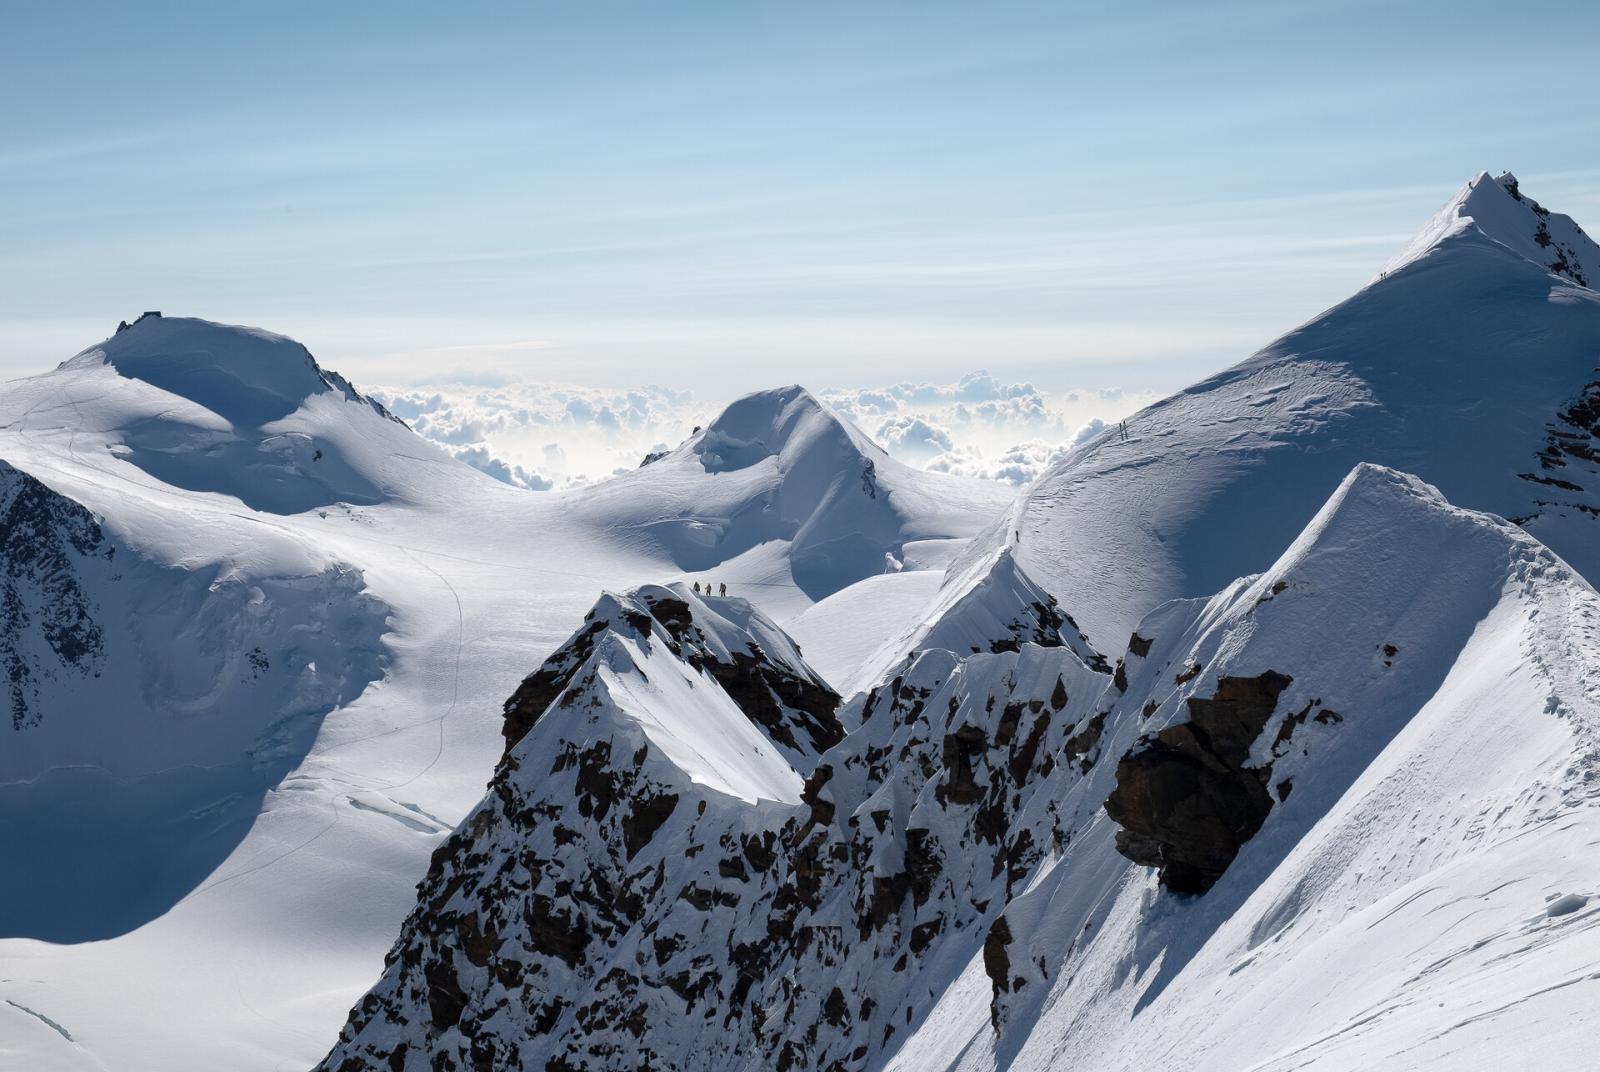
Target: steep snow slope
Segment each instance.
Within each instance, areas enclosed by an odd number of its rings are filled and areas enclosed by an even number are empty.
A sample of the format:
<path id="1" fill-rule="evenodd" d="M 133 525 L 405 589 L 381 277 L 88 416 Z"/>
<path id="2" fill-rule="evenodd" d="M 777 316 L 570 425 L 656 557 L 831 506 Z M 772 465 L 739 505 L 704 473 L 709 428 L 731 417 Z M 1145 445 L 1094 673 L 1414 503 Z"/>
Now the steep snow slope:
<path id="1" fill-rule="evenodd" d="M 1110 756 L 1061 807 L 1081 814 L 1067 851 L 1042 866 L 1007 912 L 1009 963 L 1022 965 L 995 1035 L 969 1008 L 980 979 L 974 964 L 891 1068 L 1346 1068 L 1567 1067 L 1579 1062 L 1594 1016 L 1582 1008 L 1595 981 L 1594 881 L 1582 861 L 1600 839 L 1597 782 L 1599 596 L 1549 551 L 1501 519 L 1454 509 L 1416 479 L 1367 465 L 1355 471 L 1301 536 L 1264 575 L 1235 583 L 1214 598 L 1169 604 L 1140 622 L 1124 675 L 1129 688 L 1109 713 Z M 1123 853 L 1160 866 L 1161 882 L 1208 892 L 1186 897 L 1162 889 L 1152 872 L 1125 867 Z M 1224 869 L 1196 885 L 1194 865 L 1208 859 Z"/>
<path id="2" fill-rule="evenodd" d="M 1436 484 L 1455 502 L 1517 519 L 1590 578 L 1600 578 L 1600 404 L 1596 369 L 1600 346 L 1600 295 L 1574 281 L 1600 264 L 1600 250 L 1565 217 L 1549 215 L 1503 180 L 1480 175 L 1449 203 L 1384 277 L 1246 361 L 1137 414 L 1128 421 L 1129 440 L 1109 432 L 1078 449 L 1033 485 L 993 543 L 1016 542 L 1019 565 L 1070 612 L 1095 644 L 1116 648 L 1143 613 L 1169 598 L 1206 594 L 1238 575 L 1263 569 L 1306 522 L 1351 466 L 1365 460 L 1395 466 Z"/>
<path id="3" fill-rule="evenodd" d="M 325 1069 L 472 1067 L 932 1068 L 1457 1067 L 1464 1047 L 1487 1066 L 1571 1065 L 1592 1025 L 1597 892 L 1584 861 L 1600 838 L 1599 595 L 1538 542 L 1499 518 L 1455 509 L 1414 477 L 1362 465 L 1264 575 L 1235 581 L 1212 599 L 1172 602 L 1144 618 L 1114 675 L 1091 670 L 1068 648 L 1031 644 L 965 656 L 925 649 L 847 707 L 840 721 L 860 727 L 818 757 L 796 803 L 750 803 L 690 778 L 684 765 L 634 739 L 583 754 L 618 697 L 669 671 L 642 665 L 625 630 L 601 629 L 589 657 L 596 692 L 556 700 L 499 771 L 490 796 L 439 857 L 377 990 L 360 1003 Z M 641 784 L 624 816 L 571 827 L 569 771 L 599 787 Z M 570 861 L 606 860 L 604 881 L 568 881 Z M 675 798 L 669 821 L 641 825 L 636 814 L 670 792 Z M 719 705 L 715 697 L 665 716 L 680 720 Z"/>
<path id="4" fill-rule="evenodd" d="M 805 665 L 776 628 L 741 600 L 700 600 L 681 584 L 604 597 L 579 630 L 508 702 L 508 749 L 483 803 L 436 855 L 420 891 L 424 903 L 408 919 L 376 990 L 362 1001 L 326 1067 L 452 1067 L 673 1067 L 685 1054 L 665 1041 L 640 1042 L 647 1029 L 665 1035 L 686 1002 L 714 1011 L 739 974 L 715 969 L 710 951 L 751 918 L 725 880 L 770 867 L 776 828 L 801 806 L 802 771 L 811 772 L 821 749 L 843 737 L 833 712 L 838 700 Z"/>
<path id="5" fill-rule="evenodd" d="M 902 620 L 901 630 L 879 644 L 866 659 L 856 678 L 864 685 L 881 680 L 898 661 L 920 650 L 939 649 L 963 654 L 1014 649 L 1021 643 L 1071 647 L 1079 660 L 1100 671 L 1110 670 L 1106 659 L 1088 642 L 1071 616 L 1064 613 L 1053 595 L 1043 589 L 1019 564 L 1014 545 L 996 545 L 996 540 L 1008 538 L 1004 523 L 973 541 L 945 573 L 937 591 L 917 613 Z"/>
<path id="6" fill-rule="evenodd" d="M 879 672 L 872 659 L 878 650 L 898 639 L 905 631 L 907 622 L 920 621 L 942 584 L 943 570 L 911 570 L 886 573 L 864 579 L 819 602 L 786 622 L 785 628 L 804 651 L 808 662 L 844 696 L 871 685 Z"/>
<path id="7" fill-rule="evenodd" d="M 283 566 L 269 575 L 245 576 L 230 563 L 192 558 L 175 564 L 25 473 L 0 461 L 0 659 L 8 683 L 6 745 L 0 756 L 0 854 L 28 864 L 28 881 L 0 885 L 0 935 L 29 935 L 67 942 L 110 937 L 160 915 L 228 856 L 255 817 L 263 794 L 306 754 L 323 714 L 355 698 L 380 673 L 387 607 L 365 592 L 359 570 L 297 548 L 282 548 Z"/>
<path id="8" fill-rule="evenodd" d="M 715 671 L 696 677 L 683 634 L 708 611 L 679 587 L 605 600 L 583 629 L 531 679 L 548 708 L 501 764 L 484 802 L 437 857 L 378 987 L 359 1003 L 326 1068 L 528 1067 L 533 1068 L 822 1067 L 835 1058 L 852 1066 L 895 1036 L 902 1003 L 921 1004 L 924 983 L 950 971 L 945 946 L 983 938 L 982 923 L 1040 847 L 1012 841 L 992 822 L 971 823 L 972 805 L 999 818 L 1036 767 L 1093 749 L 1092 739 L 1066 740 L 1066 731 L 1106 681 L 1063 648 L 1022 647 L 961 665 L 946 652 L 926 652 L 892 687 L 850 704 L 842 720 L 861 727 L 827 749 L 802 751 L 789 774 L 799 792 L 761 796 L 735 790 L 720 761 L 685 752 L 662 738 L 738 736 L 725 712 L 741 709 L 752 724 L 761 723 L 751 699 L 786 704 L 786 688 L 725 690 Z M 955 711 L 1009 698 L 1020 688 L 1050 701 L 1004 703 L 998 747 L 1010 758 L 1005 779 L 974 769 L 970 758 L 984 749 L 961 729 Z M 807 678 L 781 641 L 758 643 L 754 634 L 742 643 L 781 681 Z M 769 769 L 764 750 L 751 748 L 746 763 Z M 686 673 L 698 696 L 676 694 Z M 947 856 L 952 879 L 932 880 Z"/>
<path id="9" fill-rule="evenodd" d="M 1565 214 L 1553 213 L 1522 193 L 1517 178 L 1508 172 L 1493 180 L 1484 172 L 1461 189 L 1384 269 L 1380 277 L 1424 256 L 1443 239 L 1470 226 L 1478 228 L 1524 258 L 1583 286 L 1593 286 L 1588 274 L 1600 267 L 1600 249 L 1575 221 Z"/>
<path id="10" fill-rule="evenodd" d="M 410 448 L 402 427 L 383 430 L 378 422 L 399 423 L 383 407 L 359 394 L 341 377 L 320 368 L 304 346 L 279 335 L 188 318 L 148 318 L 62 364 L 61 371 L 90 374 L 104 369 L 157 390 L 160 408 L 120 422 L 115 453 L 168 484 L 189 490 L 233 495 L 255 510 L 288 514 L 337 503 L 373 504 L 411 483 L 406 473 L 360 452 L 361 440 L 350 436 L 351 429 L 364 429 L 370 437 Z"/>
<path id="11" fill-rule="evenodd" d="M 104 942 L 0 941 L 0 1022 L 43 1068 L 309 1068 L 357 1008 L 332 1068 L 554 1058 L 575 1067 L 921 1068 L 1447 1066 L 1460 1061 L 1578 1063 L 1592 1025 L 1594 782 L 1595 593 L 1522 529 L 1451 507 L 1416 479 L 1356 464 L 1370 457 L 1416 469 L 1468 504 L 1506 512 L 1591 575 L 1600 341 L 1584 236 L 1501 181 L 1481 179 L 1374 285 L 1250 361 L 1134 418 L 1131 441 L 1089 443 L 971 546 L 906 630 L 862 629 L 857 694 L 830 724 L 818 681 L 777 626 L 808 607 L 841 630 L 874 589 L 923 584 L 878 579 L 896 564 L 941 561 L 1003 507 L 1003 494 L 898 468 L 798 388 L 758 395 L 640 471 L 570 496 L 534 496 L 499 485 L 431 449 L 288 341 L 200 322 L 136 326 L 55 371 L 0 391 L 0 446 L 10 498 L 50 524 L 7 545 L 6 578 L 31 615 L 80 606 L 6 655 L 40 685 L 42 719 L 10 734 L 61 732 L 53 690 L 94 689 L 74 637 L 175 634 L 152 667 L 227 703 L 69 708 L 86 726 L 7 773 L 0 795 L 81 834 L 111 809 L 79 792 L 53 802 L 47 786 L 105 757 L 120 763 L 116 733 L 147 725 L 249 777 L 209 794 L 238 843 L 171 893 L 169 911 Z M 270 710 L 292 714 L 291 656 L 263 695 L 212 657 L 255 629 L 291 651 L 324 641 L 383 672 L 357 696 L 264 730 Z M 326 599 L 362 624 L 283 633 Z M 660 587 L 690 571 L 758 604 Z M 56 872 L 42 826 L 25 862 Z M 211 808 L 182 806 L 186 833 L 213 821 Z M 424 883 L 430 853 L 475 805 Z M 317 685 L 329 654 L 305 658 Z"/>
<path id="12" fill-rule="evenodd" d="M 105 655 L 85 674 L 24 627 L 10 645 L 39 689 L 24 730 L 0 721 L 7 738 L 1 788 L 6 858 L 21 861 L 30 881 L 3 888 L 7 938 L 0 942 L 0 998 L 43 1042 L 55 1068 L 307 1068 L 325 1052 L 350 1004 L 375 978 L 435 846 L 474 804 L 503 747 L 501 705 L 531 664 L 556 647 L 600 591 L 680 577 L 670 546 L 638 534 L 637 495 L 593 489 L 577 495 L 534 495 L 501 485 L 429 446 L 290 341 L 252 329 L 170 318 L 143 321 L 44 375 L 9 383 L 0 395 L 0 457 L 7 465 L 5 504 L 44 502 L 45 540 L 7 538 L 2 572 L 35 621 L 80 604 Z M 790 579 L 786 539 L 743 556 L 758 584 L 725 578 L 761 606 L 798 609 L 812 602 Z M 708 506 L 731 482 L 703 468 L 680 474 L 660 510 L 718 518 Z M 960 526 L 909 528 L 944 543 L 987 524 L 972 505 L 995 498 L 979 485 L 949 513 Z M 927 501 L 909 470 L 894 502 Z M 737 625 L 744 602 L 729 598 L 718 612 Z M 771 461 L 738 472 L 768 472 L 776 495 L 782 478 Z M 592 494 L 615 505 L 616 517 L 588 502 Z M 172 1023 L 205 1023 L 205 1031 L 172 1031 Z"/>
<path id="13" fill-rule="evenodd" d="M 684 572 L 698 573 L 715 568 L 714 579 L 734 582 L 776 579 L 794 584 L 813 602 L 860 580 L 886 571 L 886 554 L 902 560 L 907 542 L 970 537 L 985 528 L 1011 502 L 1011 493 L 992 483 L 916 471 L 892 459 L 859 431 L 800 386 L 746 395 L 674 450 L 581 496 L 572 506 L 581 515 L 632 535 L 640 546 L 665 552 Z M 781 560 L 775 573 L 770 563 L 774 554 Z"/>

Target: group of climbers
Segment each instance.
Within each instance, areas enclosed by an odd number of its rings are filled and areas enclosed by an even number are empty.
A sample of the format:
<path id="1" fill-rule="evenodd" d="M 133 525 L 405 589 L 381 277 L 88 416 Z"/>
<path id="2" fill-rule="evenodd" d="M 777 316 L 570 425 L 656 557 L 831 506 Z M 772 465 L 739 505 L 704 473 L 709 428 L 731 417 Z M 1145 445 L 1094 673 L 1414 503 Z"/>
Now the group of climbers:
<path id="1" fill-rule="evenodd" d="M 700 581 L 695 581 L 693 585 L 693 591 L 698 595 L 703 594 L 709 597 L 713 592 L 713 586 L 711 582 L 707 581 L 704 586 L 703 591 Z M 717 594 L 721 597 L 727 597 L 727 587 L 726 583 L 719 583 Z"/>

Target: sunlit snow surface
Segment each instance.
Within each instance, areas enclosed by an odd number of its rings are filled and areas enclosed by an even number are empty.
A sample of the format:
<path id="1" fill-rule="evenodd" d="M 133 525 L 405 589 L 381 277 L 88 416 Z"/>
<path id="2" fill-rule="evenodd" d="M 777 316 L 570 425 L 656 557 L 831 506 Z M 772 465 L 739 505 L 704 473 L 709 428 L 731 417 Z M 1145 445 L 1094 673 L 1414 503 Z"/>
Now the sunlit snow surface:
<path id="1" fill-rule="evenodd" d="M 1558 417 L 1600 374 L 1600 294 L 1546 269 L 1559 255 L 1535 240 L 1541 223 L 1582 249 L 1581 267 L 1591 287 L 1600 284 L 1600 248 L 1555 213 L 1546 220 L 1485 174 L 1454 198 L 1385 276 L 1248 359 L 1128 418 L 1126 440 L 1111 430 L 1075 451 L 1025 493 L 1012 518 L 1022 566 L 1057 597 L 1096 645 L 1119 647 L 1142 613 L 1170 598 L 1207 595 L 1239 576 L 1264 569 L 1306 523 L 1353 465 L 1370 461 L 1413 473 L 1438 486 L 1453 503 L 1530 521 L 1529 529 L 1590 577 L 1600 576 L 1600 548 L 1590 511 L 1600 505 L 1600 481 L 1585 478 L 1588 462 L 1567 455 L 1561 468 L 1546 471 L 1539 460 L 1552 432 L 1575 432 Z M 1543 480 L 1577 483 L 1577 492 Z"/>
<path id="2" fill-rule="evenodd" d="M 1058 763 L 1014 818 L 1038 826 L 1043 857 L 1006 900 L 952 897 L 964 920 L 909 977 L 852 949 L 860 992 L 882 981 L 908 1004 L 896 1037 L 871 1049 L 872 1066 L 911 1069 L 1577 1067 L 1589 1061 L 1600 963 L 1600 814 L 1600 611 L 1593 465 L 1567 416 L 1596 376 L 1600 303 L 1592 287 L 1600 253 L 1570 220 L 1540 213 L 1506 182 L 1480 176 L 1367 289 L 1236 367 L 1174 396 L 1075 451 L 1009 508 L 1007 491 L 900 467 L 799 387 L 753 395 L 664 457 L 615 481 L 569 494 L 532 495 L 494 482 L 426 444 L 287 339 L 195 321 L 150 321 L 0 395 L 0 459 L 96 515 L 129 582 L 81 567 L 109 641 L 134 648 L 93 675 L 41 679 L 38 726 L 10 730 L 0 794 L 23 873 L 79 866 L 117 812 L 134 832 L 108 860 L 106 881 L 138 884 L 141 839 L 194 852 L 141 919 L 84 921 L 84 904 L 17 908 L 0 948 L 0 1063 L 34 1069 L 306 1069 L 327 1055 L 349 1010 L 378 976 L 435 845 L 478 801 L 502 748 L 500 705 L 606 591 L 679 580 L 725 585 L 787 626 L 834 687 L 854 691 L 928 644 L 967 650 L 915 659 L 956 718 L 962 698 L 1048 688 L 1054 664 L 1074 666 L 1072 718 L 1103 715 L 1104 737 L 1082 763 Z M 1214 888 L 1185 900 L 1116 852 L 1104 802 L 1123 756 L 1231 674 L 1293 677 L 1253 757 L 1293 784 Z M 800 775 L 728 708 L 708 711 L 715 739 L 697 737 L 693 677 L 655 674 L 620 642 L 607 652 L 605 692 L 686 779 L 730 808 L 798 809 Z M 908 807 L 957 853 L 969 825 L 911 774 Z M 982 952 L 984 930 L 1003 912 L 1019 985 L 996 1001 Z M 1056 601 L 1066 650 L 1016 643 L 1029 610 Z M 1302 723 L 1281 753 L 1270 742 L 1286 713 L 1313 703 L 1343 719 Z M 247 634 L 271 669 L 259 681 L 224 657 Z M 1090 641 L 1123 672 L 1094 695 Z M 953 869 L 990 885 L 987 862 L 975 856 Z M 159 812 L 181 842 L 141 818 Z"/>
<path id="3" fill-rule="evenodd" d="M 99 516 L 125 578 L 91 593 L 104 619 L 113 666 L 99 678 L 66 676 L 46 689 L 39 726 L 9 736 L 0 760 L 8 874 L 0 966 L 0 1066 L 14 1036 L 25 1068 L 307 1068 L 324 1054 L 351 1004 L 372 980 L 435 844 L 477 800 L 500 749 L 500 704 L 571 629 L 602 590 L 683 577 L 685 566 L 710 567 L 733 594 L 793 614 L 812 604 L 790 573 L 788 546 L 805 528 L 804 502 L 830 479 L 817 468 L 861 448 L 884 472 L 877 497 L 864 494 L 860 461 L 831 501 L 842 531 L 871 530 L 877 569 L 908 540 L 971 537 L 1001 511 L 1010 494 L 988 483 L 932 476 L 931 491 L 800 392 L 781 393 L 744 428 L 746 455 L 711 466 L 659 462 L 659 492 L 627 480 L 580 495 L 535 495 L 499 484 L 433 448 L 315 363 L 299 344 L 268 333 L 172 318 L 144 321 L 44 375 L 8 383 L 0 394 L 0 458 Z M 824 596 L 830 561 L 866 570 L 866 558 L 838 559 L 822 539 L 811 542 L 811 591 Z M 268 688 L 255 682 L 239 637 L 259 635 Z M 725 519 L 735 545 L 723 553 L 694 526 Z M 791 798 L 799 786 L 792 774 L 775 784 L 741 783 L 736 789 Z M 806 493 L 785 492 L 794 456 Z M 260 623 L 240 621 L 239 608 L 260 607 Z"/>

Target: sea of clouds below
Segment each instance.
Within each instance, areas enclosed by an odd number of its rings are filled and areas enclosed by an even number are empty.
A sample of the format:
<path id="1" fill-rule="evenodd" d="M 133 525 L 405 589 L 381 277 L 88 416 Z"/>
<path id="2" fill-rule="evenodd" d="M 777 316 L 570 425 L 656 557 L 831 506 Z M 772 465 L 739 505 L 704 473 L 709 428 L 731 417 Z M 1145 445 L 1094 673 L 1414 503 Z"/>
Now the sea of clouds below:
<path id="1" fill-rule="evenodd" d="M 712 418 L 732 399 L 700 399 L 689 392 L 656 385 L 623 390 L 534 381 L 491 384 L 442 383 L 378 388 L 369 392 L 424 436 L 481 471 L 514 486 L 536 491 L 583 485 L 638 466 L 647 452 L 670 449 Z M 1006 382 L 979 370 L 953 383 L 898 383 L 882 387 L 823 390 L 818 395 L 898 459 L 924 469 L 993 480 L 1020 487 L 1027 484 L 1077 444 L 1159 397 L 1155 392 L 1103 388 L 1046 393 L 1025 382 Z"/>

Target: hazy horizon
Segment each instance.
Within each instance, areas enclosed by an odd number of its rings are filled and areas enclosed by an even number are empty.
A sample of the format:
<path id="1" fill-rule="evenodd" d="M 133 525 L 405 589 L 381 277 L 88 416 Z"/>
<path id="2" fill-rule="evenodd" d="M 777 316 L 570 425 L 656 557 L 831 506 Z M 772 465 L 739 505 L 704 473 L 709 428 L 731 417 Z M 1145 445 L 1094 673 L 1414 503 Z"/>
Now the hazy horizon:
<path id="1" fill-rule="evenodd" d="M 1480 170 L 1513 169 L 1544 204 L 1591 222 L 1600 215 L 1600 126 L 1580 93 L 1559 91 L 1600 24 L 1591 7 L 1562 3 L 1541 14 L 1540 33 L 1504 34 L 1503 5 L 1235 4 L 1202 12 L 1166 3 L 1136 12 L 1096 5 L 872 6 L 630 8 L 618 5 L 433 8 L 418 4 L 234 11 L 163 2 L 132 12 L 106 3 L 17 14 L 0 48 L 0 86 L 29 107 L 8 109 L 0 171 L 0 377 L 42 372 L 145 308 L 263 327 L 301 339 L 327 364 L 364 383 L 554 381 L 623 388 L 659 383 L 709 399 L 796 379 L 818 388 L 954 381 L 977 368 L 1047 389 L 1169 390 L 1234 361 L 1357 289 L 1450 193 Z M 1526 87 L 1557 83 L 1531 110 Z"/>

